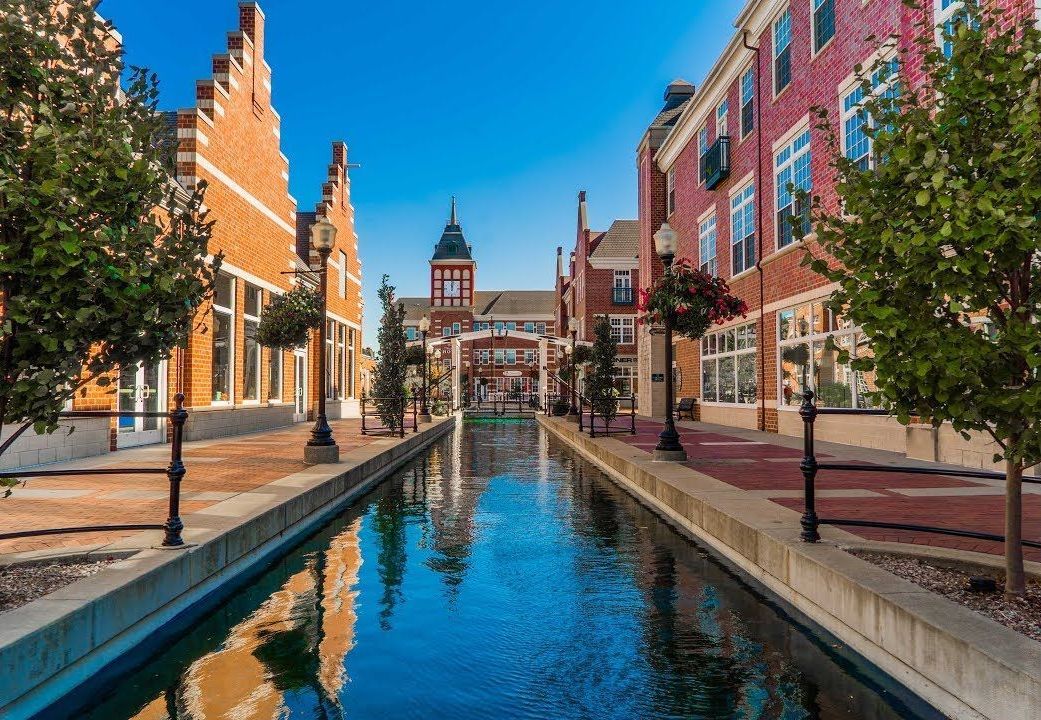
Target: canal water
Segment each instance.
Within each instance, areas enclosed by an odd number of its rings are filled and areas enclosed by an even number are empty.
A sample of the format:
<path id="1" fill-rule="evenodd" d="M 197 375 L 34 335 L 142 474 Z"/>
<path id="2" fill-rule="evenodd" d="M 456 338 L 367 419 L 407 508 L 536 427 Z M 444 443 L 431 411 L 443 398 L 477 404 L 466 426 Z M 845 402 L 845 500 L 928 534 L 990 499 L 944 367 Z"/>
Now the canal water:
<path id="1" fill-rule="evenodd" d="M 815 634 L 633 499 L 531 421 L 467 423 L 367 495 L 170 644 L 137 671 L 96 695 L 95 707 L 80 716 L 95 720 L 208 720 L 452 718 L 456 720 L 485 719 L 830 718 L 888 719 L 937 717 L 830 637 Z"/>

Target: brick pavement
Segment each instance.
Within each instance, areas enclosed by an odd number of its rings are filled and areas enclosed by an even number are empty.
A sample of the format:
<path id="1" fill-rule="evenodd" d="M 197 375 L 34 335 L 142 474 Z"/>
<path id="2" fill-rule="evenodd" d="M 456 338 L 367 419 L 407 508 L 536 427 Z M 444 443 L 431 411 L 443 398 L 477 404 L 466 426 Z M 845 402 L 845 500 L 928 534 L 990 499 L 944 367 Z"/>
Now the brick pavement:
<path id="1" fill-rule="evenodd" d="M 161 523 L 166 520 L 168 483 L 165 475 L 116 474 L 72 476 L 53 478 L 27 478 L 24 485 L 14 488 L 9 496 L 0 500 L 0 533 L 40 528 L 132 523 Z M 181 509 L 182 517 L 238 494 L 306 469 L 302 451 L 312 424 L 302 423 L 288 428 L 236 437 L 185 443 L 183 455 L 187 473 L 182 484 Z M 0 541 L 0 554 L 24 551 L 74 549 L 112 542 L 141 531 L 124 531 L 43 536 Z M 94 458 L 49 465 L 45 469 L 167 466 L 171 446 L 163 444 L 122 450 Z M 360 434 L 360 420 L 338 420 L 331 423 L 342 454 L 378 439 Z"/>
<path id="2" fill-rule="evenodd" d="M 849 472 L 821 470 L 817 477 L 817 508 L 818 516 L 928 525 L 1003 534 L 1004 499 L 1001 481 L 883 472 Z M 685 466 L 799 512 L 803 509 L 800 438 L 698 423 L 680 422 L 678 428 L 689 458 Z M 1001 543 L 927 533 L 841 526 L 843 530 L 870 540 L 927 545 L 995 554 L 1004 552 Z M 898 454 L 817 442 L 818 460 L 869 462 L 873 464 L 928 465 L 909 461 Z M 1041 540 L 1041 486 L 1024 486 L 1024 539 Z M 631 445 L 652 453 L 663 424 L 642 418 L 637 424 L 637 434 L 613 436 Z M 1027 549 L 1027 559 L 1041 561 L 1041 551 Z"/>

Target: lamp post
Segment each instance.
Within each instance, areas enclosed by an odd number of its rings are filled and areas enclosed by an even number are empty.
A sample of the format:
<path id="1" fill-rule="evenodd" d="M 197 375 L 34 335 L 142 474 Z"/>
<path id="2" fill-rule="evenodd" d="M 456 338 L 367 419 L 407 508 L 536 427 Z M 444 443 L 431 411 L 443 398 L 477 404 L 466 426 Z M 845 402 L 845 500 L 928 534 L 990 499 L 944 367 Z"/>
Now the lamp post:
<path id="1" fill-rule="evenodd" d="M 418 421 L 425 423 L 433 422 L 428 405 L 428 393 L 429 371 L 430 365 L 428 353 L 427 338 L 430 326 L 430 321 L 428 316 L 425 315 L 420 319 L 418 327 L 421 334 L 423 355 L 422 376 L 421 406 Z"/>
<path id="2" fill-rule="evenodd" d="M 571 401 L 568 416 L 576 422 L 579 415 L 577 387 L 577 338 L 579 324 L 577 318 L 573 317 L 569 317 L 568 326 L 569 332 L 571 336 L 571 344 L 569 348 L 570 364 L 570 369 Z"/>
<path id="3" fill-rule="evenodd" d="M 661 461 L 683 461 L 687 459 L 687 455 L 680 442 L 679 434 L 676 429 L 673 414 L 673 369 L 672 324 L 670 316 L 667 312 L 664 317 L 665 335 L 665 424 L 654 451 L 654 459 Z M 671 273 L 677 245 L 677 234 L 666 221 L 654 235 L 655 249 L 663 263 L 666 275 Z"/>
<path id="4" fill-rule="evenodd" d="M 304 461 L 313 464 L 339 462 L 339 449 L 333 437 L 326 415 L 326 389 L 327 297 L 327 262 L 335 241 L 338 228 L 324 216 L 318 220 L 310 229 L 312 246 L 317 250 L 320 259 L 319 272 L 319 292 L 321 300 L 322 321 L 319 329 L 318 374 L 318 402 L 316 422 L 311 431 L 311 436 L 305 447 Z"/>

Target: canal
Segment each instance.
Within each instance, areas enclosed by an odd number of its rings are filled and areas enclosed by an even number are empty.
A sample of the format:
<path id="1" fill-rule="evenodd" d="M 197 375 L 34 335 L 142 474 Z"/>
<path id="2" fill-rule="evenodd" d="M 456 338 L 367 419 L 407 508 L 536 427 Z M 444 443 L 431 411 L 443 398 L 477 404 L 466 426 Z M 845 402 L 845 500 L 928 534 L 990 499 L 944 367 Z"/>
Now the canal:
<path id="1" fill-rule="evenodd" d="M 760 594 L 530 421 L 467 423 L 368 494 L 118 683 L 95 693 L 90 720 L 213 720 L 442 718 L 469 719 L 836 718 L 938 718 L 832 638 L 819 635 Z"/>

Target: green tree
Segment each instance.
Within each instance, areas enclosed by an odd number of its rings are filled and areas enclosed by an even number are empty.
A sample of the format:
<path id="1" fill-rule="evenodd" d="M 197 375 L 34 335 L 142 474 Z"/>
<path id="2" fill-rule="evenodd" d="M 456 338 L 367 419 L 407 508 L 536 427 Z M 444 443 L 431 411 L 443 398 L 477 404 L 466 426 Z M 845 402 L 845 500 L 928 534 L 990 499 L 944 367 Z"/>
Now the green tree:
<path id="1" fill-rule="evenodd" d="M 389 285 L 389 275 L 383 275 L 378 294 L 382 309 L 382 316 L 377 337 L 379 348 L 373 386 L 373 393 L 382 422 L 388 427 L 397 428 L 401 421 L 399 402 L 405 395 L 405 383 L 407 374 L 406 355 L 406 342 L 403 324 L 405 313 L 404 305 L 395 301 L 394 286 Z"/>
<path id="2" fill-rule="evenodd" d="M 592 346 L 589 373 L 586 380 L 585 388 L 594 412 L 603 418 L 608 425 L 617 414 L 617 401 L 614 390 L 614 370 L 617 353 L 617 343 L 612 339 L 610 322 L 606 316 L 596 317 L 594 325 L 594 341 Z"/>
<path id="3" fill-rule="evenodd" d="M 203 209 L 204 185 L 188 193 L 172 180 L 174 142 L 165 118 L 156 111 L 157 79 L 143 69 L 133 69 L 121 90 L 122 56 L 108 25 L 94 14 L 95 3 L 48 0 L 0 0 L 0 213 L 0 423 L 35 424 L 39 431 L 54 431 L 62 406 L 89 382 L 110 385 L 109 374 L 118 366 L 162 359 L 189 334 L 194 313 L 210 291 L 220 259 L 206 263 L 211 226 Z"/>
<path id="4" fill-rule="evenodd" d="M 817 111 L 831 147 L 841 203 L 813 197 L 813 221 L 822 252 L 806 261 L 839 286 L 831 304 L 864 330 L 875 357 L 853 359 L 853 369 L 876 372 L 877 400 L 905 424 L 918 415 L 938 426 L 946 421 L 967 439 L 971 431 L 989 435 L 1000 449 L 994 462 L 1003 461 L 1007 472 L 1005 517 L 1006 593 L 1024 594 L 1021 487 L 1024 469 L 1041 461 L 1041 387 L 1036 369 L 1041 365 L 1041 263 L 1041 111 L 1039 107 L 1041 36 L 1028 19 L 1009 28 L 1010 19 L 967 3 L 967 14 L 945 38 L 953 49 L 949 58 L 937 48 L 931 27 L 920 27 L 920 38 L 894 62 L 883 62 L 864 70 L 861 118 L 874 147 L 869 161 L 855 162 L 843 156 L 825 110 Z M 924 85 L 911 91 L 898 81 L 908 69 L 923 75 Z"/>

